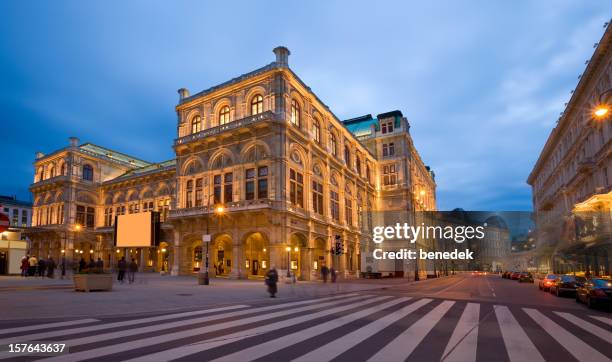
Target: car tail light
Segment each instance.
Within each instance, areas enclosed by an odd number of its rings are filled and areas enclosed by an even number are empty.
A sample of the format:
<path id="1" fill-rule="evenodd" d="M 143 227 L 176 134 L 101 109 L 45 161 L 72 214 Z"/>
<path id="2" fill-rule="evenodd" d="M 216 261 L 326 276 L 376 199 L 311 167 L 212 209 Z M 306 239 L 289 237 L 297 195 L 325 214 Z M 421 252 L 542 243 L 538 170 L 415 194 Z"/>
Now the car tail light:
<path id="1" fill-rule="evenodd" d="M 604 291 L 600 289 L 597 289 L 593 291 L 593 294 L 596 296 L 602 297 L 606 297 L 607 295 Z"/>

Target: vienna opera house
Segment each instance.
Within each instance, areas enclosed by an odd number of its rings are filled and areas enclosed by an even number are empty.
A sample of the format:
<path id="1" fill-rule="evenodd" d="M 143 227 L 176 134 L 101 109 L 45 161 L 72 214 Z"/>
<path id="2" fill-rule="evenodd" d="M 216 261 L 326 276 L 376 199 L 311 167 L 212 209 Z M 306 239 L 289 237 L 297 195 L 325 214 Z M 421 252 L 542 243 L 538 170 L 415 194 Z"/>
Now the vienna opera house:
<path id="1" fill-rule="evenodd" d="M 174 275 L 188 275 L 201 270 L 208 249 L 211 275 L 233 278 L 261 277 L 274 265 L 281 275 L 290 268 L 300 280 L 317 279 L 322 265 L 333 266 L 346 277 L 360 277 L 361 251 L 371 241 L 372 211 L 415 211 L 436 209 L 434 173 L 422 162 L 410 135 L 408 121 L 399 110 L 341 121 L 288 66 L 289 49 L 277 46 L 274 62 L 223 83 L 193 94 L 182 87 L 178 92 L 176 137 L 173 141 L 174 159 L 153 163 L 74 138 L 64 148 L 45 154 L 38 152 L 34 164 L 32 228 L 28 232 L 31 254 L 61 260 L 102 259 L 106 267 L 115 265 L 120 257 L 135 258 L 143 271 L 165 272 Z M 122 215 L 155 212 L 160 218 L 158 239 L 148 247 L 118 247 L 115 243 L 115 223 Z M 342 248 L 340 255 L 332 255 L 339 240 Z"/>

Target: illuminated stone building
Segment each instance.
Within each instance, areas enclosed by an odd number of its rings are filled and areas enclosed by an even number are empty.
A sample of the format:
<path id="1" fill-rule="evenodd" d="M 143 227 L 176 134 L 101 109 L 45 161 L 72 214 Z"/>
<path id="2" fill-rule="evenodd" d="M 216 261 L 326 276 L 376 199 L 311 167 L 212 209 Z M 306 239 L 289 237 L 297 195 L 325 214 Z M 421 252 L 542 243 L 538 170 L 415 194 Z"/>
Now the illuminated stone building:
<path id="1" fill-rule="evenodd" d="M 370 241 L 371 220 L 366 211 L 419 208 L 435 210 L 435 184 L 432 173 L 423 164 L 409 136 L 407 120 L 397 110 L 372 119 L 373 133 L 366 137 L 351 132 L 350 121 L 342 122 L 330 110 L 288 66 L 289 49 L 277 46 L 275 61 L 263 67 L 193 95 L 185 88 L 180 89 L 177 111 L 177 136 L 173 143 L 176 159 L 160 163 L 151 163 L 91 144 L 80 145 L 75 138 L 68 147 L 47 155 L 37 154 L 34 182 L 30 188 L 34 196 L 34 227 L 30 232 L 33 248 L 42 255 L 66 253 L 70 257 L 88 255 L 99 256 L 113 266 L 119 256 L 128 255 L 137 258 L 144 269 L 167 271 L 175 275 L 194 273 L 200 269 L 208 245 L 211 275 L 235 278 L 260 277 L 273 265 L 283 274 L 290 267 L 301 280 L 317 279 L 322 265 L 332 266 L 348 277 L 359 276 L 360 250 Z M 162 232 L 160 246 L 144 249 L 115 249 L 113 241 L 115 215 L 152 211 L 161 212 Z M 382 150 L 384 139 L 398 136 L 394 156 Z M 330 247 L 337 238 L 343 242 L 343 255 L 331 258 Z M 211 243 L 202 242 L 204 234 L 211 235 Z"/>
<path id="2" fill-rule="evenodd" d="M 537 247 L 539 254 L 538 269 L 543 272 L 589 272 L 595 274 L 609 274 L 612 242 L 612 124 L 609 109 L 612 103 L 612 30 L 608 23 L 604 33 L 585 69 L 565 109 L 551 133 L 527 181 L 532 186 L 533 200 L 537 229 Z"/>

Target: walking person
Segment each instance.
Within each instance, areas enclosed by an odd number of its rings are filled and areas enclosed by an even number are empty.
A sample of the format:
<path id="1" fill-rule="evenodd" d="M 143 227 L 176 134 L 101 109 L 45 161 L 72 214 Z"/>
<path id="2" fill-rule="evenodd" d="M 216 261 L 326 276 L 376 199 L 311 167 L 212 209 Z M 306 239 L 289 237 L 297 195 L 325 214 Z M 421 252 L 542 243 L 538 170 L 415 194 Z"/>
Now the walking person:
<path id="1" fill-rule="evenodd" d="M 329 268 L 325 265 L 323 265 L 321 269 L 321 275 L 324 283 L 327 283 L 327 279 L 329 274 Z"/>
<path id="2" fill-rule="evenodd" d="M 36 268 L 38 264 L 38 261 L 36 257 L 32 255 L 29 259 L 28 275 L 31 276 L 35 276 Z"/>
<path id="3" fill-rule="evenodd" d="M 138 270 L 138 264 L 136 263 L 134 258 L 132 258 L 132 260 L 129 265 L 128 268 L 128 280 L 130 284 L 134 283 L 135 275 L 135 274 Z"/>
<path id="4" fill-rule="evenodd" d="M 268 288 L 268 292 L 269 292 L 271 298 L 275 298 L 275 293 L 276 295 L 277 291 L 278 273 L 274 265 L 266 274 L 266 277 L 265 282 Z"/>
<path id="5" fill-rule="evenodd" d="M 60 261 L 61 279 L 63 279 L 66 275 L 66 259 L 64 255 L 62 255 L 61 262 Z"/>
<path id="6" fill-rule="evenodd" d="M 26 277 L 28 276 L 29 260 L 29 255 L 27 255 L 23 257 L 21 261 L 21 275 L 22 277 Z"/>
<path id="7" fill-rule="evenodd" d="M 47 268 L 46 273 L 47 271 L 47 277 L 53 279 L 54 277 L 54 271 L 56 267 L 56 264 L 52 257 L 50 257 L 48 261 L 46 266 Z"/>
<path id="8" fill-rule="evenodd" d="M 82 256 L 78 264 L 78 271 L 79 273 L 84 271 L 86 267 L 86 263 L 83 257 Z"/>
<path id="9" fill-rule="evenodd" d="M 38 262 L 38 271 L 37 269 L 38 275 L 42 278 L 44 278 L 46 273 L 46 261 L 42 258 L 40 258 Z"/>
<path id="10" fill-rule="evenodd" d="M 104 263 L 103 261 L 99 256 L 95 264 L 96 272 L 102 273 L 104 269 Z"/>
<path id="11" fill-rule="evenodd" d="M 333 266 L 330 269 L 331 278 L 331 282 L 334 283 L 336 282 L 336 276 L 337 278 L 336 272 Z"/>
<path id="12" fill-rule="evenodd" d="M 124 256 L 119 260 L 118 265 L 118 275 L 117 280 L 122 284 L 124 283 L 125 271 L 126 273 L 127 267 L 127 263 Z"/>

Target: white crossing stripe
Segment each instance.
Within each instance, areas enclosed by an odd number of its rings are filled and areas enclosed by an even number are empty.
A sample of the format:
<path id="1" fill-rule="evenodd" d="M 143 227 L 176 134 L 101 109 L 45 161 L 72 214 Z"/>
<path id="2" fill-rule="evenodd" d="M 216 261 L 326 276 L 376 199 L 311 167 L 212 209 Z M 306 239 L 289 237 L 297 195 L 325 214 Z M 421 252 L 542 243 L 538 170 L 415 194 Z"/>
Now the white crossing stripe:
<path id="1" fill-rule="evenodd" d="M 443 353 L 442 360 L 450 362 L 468 362 L 476 360 L 480 304 L 474 303 L 468 303 L 465 308 Z"/>
<path id="2" fill-rule="evenodd" d="M 275 330 L 292 326 L 346 310 L 353 309 L 361 305 L 365 305 L 391 298 L 388 296 L 386 297 L 379 297 L 348 306 L 338 307 L 312 314 L 293 318 L 263 326 L 253 328 L 227 335 L 225 335 L 221 338 L 214 338 L 209 340 L 201 341 L 195 344 L 176 348 L 130 360 L 130 362 L 136 362 L 134 361 L 144 362 L 152 360 L 171 360 L 190 355 L 255 336 L 255 335 L 268 333 Z M 293 338 L 291 345 L 304 338 L 302 334 L 306 329 L 294 334 L 299 334 L 298 339 Z M 393 301 L 382 304 L 384 305 L 400 303 L 401 301 Z M 265 354 L 270 353 L 276 349 L 268 350 Z M 374 308 L 382 308 L 380 305 Z M 406 300 L 411 298 L 404 298 Z"/>
<path id="3" fill-rule="evenodd" d="M 530 308 L 523 308 L 524 311 L 545 331 L 568 351 L 578 360 L 585 362 L 594 361 L 611 361 L 608 358 L 569 332 L 537 310 Z"/>
<path id="4" fill-rule="evenodd" d="M 430 299 L 421 299 L 394 312 L 372 322 L 356 330 L 326 344 L 325 345 L 298 358 L 293 360 L 293 362 L 324 361 L 331 360 L 353 347 L 371 337 L 375 334 L 408 315 L 432 300 Z"/>
<path id="5" fill-rule="evenodd" d="M 521 327 L 510 311 L 506 306 L 495 305 L 494 310 L 503 339 L 510 361 L 540 361 L 544 362 L 545 360 L 531 341 L 525 332 Z"/>
<path id="6" fill-rule="evenodd" d="M 612 319 L 606 317 L 600 316 L 589 315 L 591 316 L 588 316 L 594 319 L 599 320 L 599 321 L 607 324 L 611 326 L 612 326 Z"/>
<path id="7" fill-rule="evenodd" d="M 175 332 L 122 343 L 109 345 L 104 347 L 59 356 L 48 359 L 45 361 L 78 361 L 132 350 L 140 348 L 153 346 L 163 343 L 196 336 L 207 333 L 258 322 L 265 320 L 333 305 L 339 301 L 333 301 L 326 303 L 319 303 L 299 308 L 292 308 L 286 309 L 287 306 L 298 304 L 303 304 L 306 302 L 283 303 L 285 304 L 271 306 L 277 308 L 282 308 L 285 310 L 217 324 L 208 325 L 203 327 Z M 346 301 L 352 299 L 369 299 L 362 303 L 363 304 L 389 298 L 391 297 L 381 297 L 373 298 L 369 295 L 346 299 L 344 295 L 333 299 L 342 298 Z M 258 312 L 258 309 L 251 309 L 252 312 Z M 70 341 L 61 341 L 66 343 L 70 346 Z M 331 299 L 329 298 L 320 298 L 323 299 Z"/>
<path id="8" fill-rule="evenodd" d="M 431 330 L 441 319 L 452 306 L 456 302 L 452 301 L 445 301 L 441 303 L 403 332 L 369 359 L 369 361 L 402 361 L 408 358 L 409 356 Z"/>
<path id="9" fill-rule="evenodd" d="M 37 340 L 47 340 L 50 338 L 88 332 L 97 331 L 113 328 L 131 326 L 145 323 L 156 322 L 183 317 L 193 316 L 243 308 L 247 308 L 247 305 L 236 305 L 231 306 L 188 312 L 151 317 L 103 324 L 99 324 L 91 326 L 61 330 L 57 330 L 32 334 L 27 334 L 22 336 L 0 339 L 0 345 L 11 343 L 18 343 Z M 184 320 L 183 323 L 187 324 L 193 320 Z M 0 360 L 6 354 L 0 353 Z"/>
<path id="10" fill-rule="evenodd" d="M 558 315 L 574 324 L 583 329 L 587 331 L 609 343 L 612 343 L 612 333 L 591 323 L 581 319 L 572 314 L 563 312 L 554 312 Z"/>
<path id="11" fill-rule="evenodd" d="M 24 326 L 22 327 L 8 328 L 0 330 L 0 334 L 9 334 L 22 332 L 34 330 L 38 330 L 50 328 L 63 327 L 81 324 L 85 324 L 90 323 L 99 322 L 99 320 L 90 318 L 88 319 L 84 319 L 68 321 L 52 323 L 41 324 Z"/>

